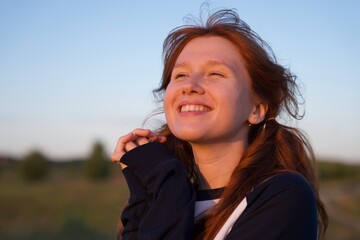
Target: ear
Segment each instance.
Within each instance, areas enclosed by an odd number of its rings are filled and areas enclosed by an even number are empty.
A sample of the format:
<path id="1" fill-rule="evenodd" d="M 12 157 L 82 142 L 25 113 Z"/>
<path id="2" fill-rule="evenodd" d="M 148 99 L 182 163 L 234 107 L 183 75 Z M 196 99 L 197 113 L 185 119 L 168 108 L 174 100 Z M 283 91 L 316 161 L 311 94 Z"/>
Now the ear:
<path id="1" fill-rule="evenodd" d="M 268 108 L 268 104 L 264 103 L 265 102 L 261 102 L 257 104 L 256 104 L 253 109 L 248 118 L 248 122 L 252 125 L 255 125 L 263 121 L 266 115 Z"/>

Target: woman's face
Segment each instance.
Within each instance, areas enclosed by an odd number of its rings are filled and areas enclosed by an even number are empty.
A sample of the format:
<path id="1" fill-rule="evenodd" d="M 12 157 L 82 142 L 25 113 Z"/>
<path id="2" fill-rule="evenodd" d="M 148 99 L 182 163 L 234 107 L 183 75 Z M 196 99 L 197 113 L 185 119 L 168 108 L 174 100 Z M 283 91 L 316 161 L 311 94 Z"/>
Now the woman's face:
<path id="1" fill-rule="evenodd" d="M 173 69 L 170 82 L 166 89 L 164 99 L 164 110 L 168 125 L 172 133 L 177 137 L 191 143 L 210 143 L 242 141 L 247 139 L 248 131 L 248 120 L 255 107 L 255 101 L 251 91 L 251 80 L 245 68 L 243 59 L 235 45 L 226 39 L 218 36 L 210 36 L 195 38 L 187 44 L 178 57 Z"/>

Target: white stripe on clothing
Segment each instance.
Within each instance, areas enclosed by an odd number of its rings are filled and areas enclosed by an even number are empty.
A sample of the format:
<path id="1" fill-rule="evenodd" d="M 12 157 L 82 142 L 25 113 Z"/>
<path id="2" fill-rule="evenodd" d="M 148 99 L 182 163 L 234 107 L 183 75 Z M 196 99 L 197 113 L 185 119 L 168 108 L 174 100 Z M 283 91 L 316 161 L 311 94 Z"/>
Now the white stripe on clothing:
<path id="1" fill-rule="evenodd" d="M 247 205 L 247 201 L 245 197 L 240 203 L 229 217 L 220 230 L 214 239 L 215 240 L 223 240 L 231 230 L 236 220 L 238 219 L 245 209 Z"/>

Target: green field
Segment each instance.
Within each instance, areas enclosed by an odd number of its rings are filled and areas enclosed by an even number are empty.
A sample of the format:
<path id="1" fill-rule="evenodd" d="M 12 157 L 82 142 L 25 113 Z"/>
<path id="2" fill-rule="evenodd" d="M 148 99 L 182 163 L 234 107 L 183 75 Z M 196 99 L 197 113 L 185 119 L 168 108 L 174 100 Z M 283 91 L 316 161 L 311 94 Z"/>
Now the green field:
<path id="1" fill-rule="evenodd" d="M 329 225 L 326 237 L 327 240 L 360 240 L 360 165 L 351 165 L 329 162 L 320 162 L 319 166 L 321 179 L 322 179 L 320 187 L 322 200 L 324 201 L 329 217 Z"/>
<path id="2" fill-rule="evenodd" d="M 50 176 L 44 181 L 32 183 L 26 182 L 17 176 L 14 166 L 10 169 L 3 169 L 0 175 L 0 239 L 114 239 L 116 232 L 116 226 L 122 207 L 126 201 L 128 193 L 118 166 L 112 165 L 113 171 L 109 179 L 96 181 L 85 179 L 83 171 L 82 164 L 57 164 L 52 167 Z"/>
<path id="3" fill-rule="evenodd" d="M 90 239 L 114 239 L 116 234 L 116 227 L 121 210 L 126 201 L 128 193 L 118 165 L 112 165 L 112 174 L 107 180 L 93 181 L 85 178 L 83 172 L 83 166 L 81 162 L 72 163 L 52 164 L 50 174 L 45 181 L 30 183 L 23 180 L 17 176 L 16 166 L 4 166 L 0 172 L 0 239 L 14 240 L 19 239 Z M 360 167 L 329 163 L 320 163 L 322 180 L 321 185 L 321 194 L 327 207 L 330 217 L 330 223 L 326 240 L 340 240 L 360 239 Z"/>

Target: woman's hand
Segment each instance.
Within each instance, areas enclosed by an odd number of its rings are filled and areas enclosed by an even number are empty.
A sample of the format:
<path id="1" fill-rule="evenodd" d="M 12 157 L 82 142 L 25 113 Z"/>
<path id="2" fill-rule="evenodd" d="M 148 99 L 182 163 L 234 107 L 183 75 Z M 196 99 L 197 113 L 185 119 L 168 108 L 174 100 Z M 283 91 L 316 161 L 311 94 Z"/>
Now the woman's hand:
<path id="1" fill-rule="evenodd" d="M 119 162 L 122 156 L 127 152 L 139 146 L 150 142 L 157 141 L 162 143 L 166 141 L 166 137 L 158 135 L 154 133 L 148 129 L 135 129 L 135 130 L 119 138 L 115 150 L 111 156 L 112 162 Z M 127 167 L 125 164 L 121 163 L 120 164 L 122 168 L 123 169 Z"/>

